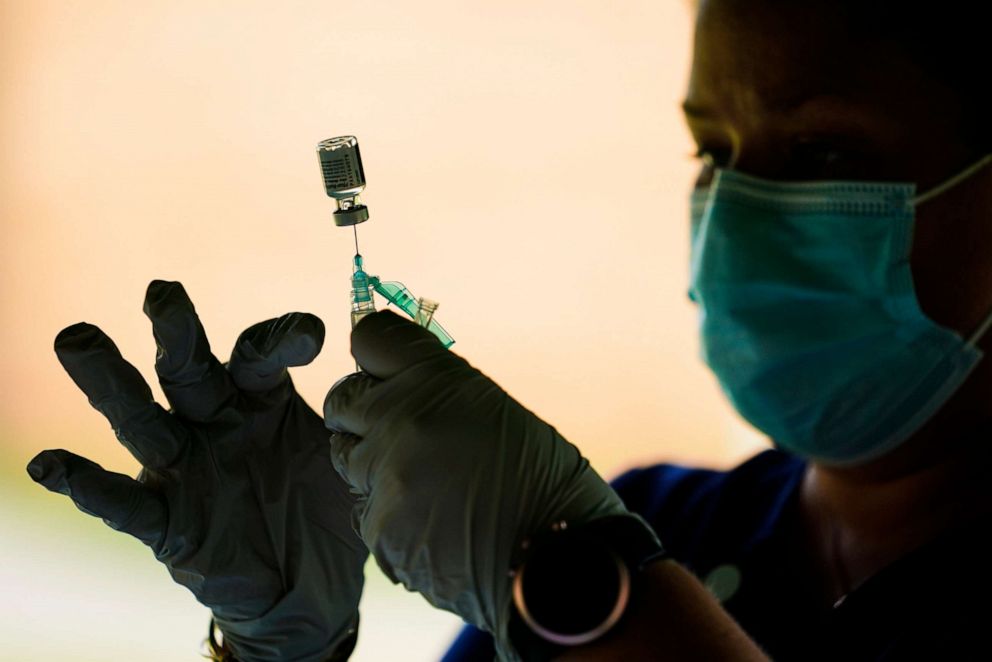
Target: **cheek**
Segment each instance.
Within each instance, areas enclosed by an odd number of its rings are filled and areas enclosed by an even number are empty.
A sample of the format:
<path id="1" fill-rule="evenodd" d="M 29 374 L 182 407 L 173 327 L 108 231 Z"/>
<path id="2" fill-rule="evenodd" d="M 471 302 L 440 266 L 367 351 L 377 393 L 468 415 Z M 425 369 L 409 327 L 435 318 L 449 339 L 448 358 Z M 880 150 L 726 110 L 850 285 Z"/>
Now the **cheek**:
<path id="1" fill-rule="evenodd" d="M 992 261 L 988 257 L 992 252 L 992 218 L 980 223 L 973 212 L 967 213 L 951 209 L 935 200 L 918 211 L 910 263 L 918 300 L 924 313 L 940 325 L 954 329 L 967 339 L 992 308 Z M 987 206 L 972 208 L 991 209 Z"/>

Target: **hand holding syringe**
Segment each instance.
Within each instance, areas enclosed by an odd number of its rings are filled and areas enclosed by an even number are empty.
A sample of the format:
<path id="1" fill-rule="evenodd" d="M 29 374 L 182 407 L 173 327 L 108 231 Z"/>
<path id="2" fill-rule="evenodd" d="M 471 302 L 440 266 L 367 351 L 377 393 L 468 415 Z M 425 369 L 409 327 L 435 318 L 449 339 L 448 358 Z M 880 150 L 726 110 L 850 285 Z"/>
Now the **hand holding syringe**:
<path id="1" fill-rule="evenodd" d="M 439 303 L 423 298 L 417 299 L 401 282 L 381 282 L 378 277 L 368 275 L 364 270 L 364 261 L 358 250 L 357 225 L 369 219 L 368 208 L 359 201 L 359 193 L 365 188 L 365 178 L 357 141 L 354 136 L 343 136 L 319 142 L 317 152 L 327 195 L 335 199 L 338 207 L 333 216 L 336 226 L 352 226 L 355 232 L 356 253 L 353 259 L 353 270 L 351 292 L 351 320 L 352 328 L 365 316 L 376 311 L 372 291 L 378 293 L 436 336 L 447 349 L 455 342 L 432 316 Z"/>

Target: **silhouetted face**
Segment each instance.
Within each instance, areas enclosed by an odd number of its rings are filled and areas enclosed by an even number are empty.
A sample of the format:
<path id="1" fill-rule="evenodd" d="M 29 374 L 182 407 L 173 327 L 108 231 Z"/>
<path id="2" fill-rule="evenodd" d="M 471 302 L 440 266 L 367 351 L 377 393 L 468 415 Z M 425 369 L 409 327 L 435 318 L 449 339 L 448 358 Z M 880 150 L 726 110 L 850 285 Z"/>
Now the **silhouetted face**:
<path id="1" fill-rule="evenodd" d="M 914 62 L 897 43 L 852 37 L 850 26 L 826 1 L 703 0 L 699 3 L 692 68 L 685 104 L 687 122 L 701 153 L 706 155 L 699 183 L 708 184 L 713 165 L 767 178 L 785 180 L 841 179 L 914 182 L 921 192 L 957 173 L 983 154 L 964 129 L 963 101 L 959 93 Z M 991 166 L 964 183 L 918 208 L 911 266 L 922 309 L 933 319 L 968 336 L 992 307 L 992 170 Z"/>

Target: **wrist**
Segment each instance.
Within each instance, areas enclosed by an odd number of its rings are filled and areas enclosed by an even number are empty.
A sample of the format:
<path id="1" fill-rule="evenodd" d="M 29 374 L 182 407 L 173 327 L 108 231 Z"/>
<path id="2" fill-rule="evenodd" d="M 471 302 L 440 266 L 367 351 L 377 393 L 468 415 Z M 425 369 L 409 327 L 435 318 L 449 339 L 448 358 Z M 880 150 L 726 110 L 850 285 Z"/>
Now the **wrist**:
<path id="1" fill-rule="evenodd" d="M 208 632 L 204 645 L 207 650 L 205 657 L 213 662 L 248 662 L 249 657 L 239 657 L 229 645 L 226 637 L 217 622 L 215 618 L 211 618 Z M 308 658 L 325 662 L 343 662 L 349 658 L 355 649 L 355 645 L 358 641 L 358 614 L 356 611 L 354 620 L 345 632 L 345 637 L 334 644 L 331 650 L 326 654 Z"/>
<path id="2" fill-rule="evenodd" d="M 637 516 L 627 514 L 601 518 L 589 523 L 570 527 L 567 522 L 558 522 L 548 530 L 523 543 L 523 558 L 513 571 L 512 607 L 508 633 L 510 641 L 524 660 L 548 659 L 572 647 L 584 645 L 602 638 L 619 624 L 627 610 L 641 570 L 647 563 L 663 556 L 663 549 L 648 525 Z"/>
<path id="3" fill-rule="evenodd" d="M 346 659 L 353 649 L 358 630 L 358 610 L 353 611 L 349 619 L 338 618 L 321 621 L 314 619 L 315 611 L 310 604 L 285 601 L 262 617 L 248 621 L 228 621 L 215 614 L 211 620 L 211 630 L 220 633 L 221 653 L 225 650 L 234 656 L 226 659 L 241 662 L 275 662 L 279 660 L 297 660 L 301 662 L 326 662 L 330 660 Z M 339 657 L 339 651 L 346 651 L 345 657 Z"/>

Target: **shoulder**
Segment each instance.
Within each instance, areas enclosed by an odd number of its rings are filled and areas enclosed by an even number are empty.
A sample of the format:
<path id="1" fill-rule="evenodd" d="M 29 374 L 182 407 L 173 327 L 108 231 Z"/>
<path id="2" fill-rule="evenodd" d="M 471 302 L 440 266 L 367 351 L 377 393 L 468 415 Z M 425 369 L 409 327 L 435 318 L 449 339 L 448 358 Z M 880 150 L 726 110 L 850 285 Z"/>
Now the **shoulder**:
<path id="1" fill-rule="evenodd" d="M 793 456 L 774 449 L 759 454 L 731 470 L 721 471 L 662 464 L 631 470 L 618 477 L 611 483 L 630 510 L 639 514 L 650 523 L 673 556 L 681 561 L 689 561 L 710 549 L 743 546 L 769 534 L 778 522 L 779 516 L 800 482 L 805 469 L 805 462 Z"/>

